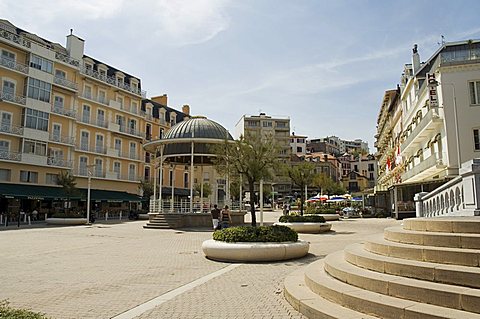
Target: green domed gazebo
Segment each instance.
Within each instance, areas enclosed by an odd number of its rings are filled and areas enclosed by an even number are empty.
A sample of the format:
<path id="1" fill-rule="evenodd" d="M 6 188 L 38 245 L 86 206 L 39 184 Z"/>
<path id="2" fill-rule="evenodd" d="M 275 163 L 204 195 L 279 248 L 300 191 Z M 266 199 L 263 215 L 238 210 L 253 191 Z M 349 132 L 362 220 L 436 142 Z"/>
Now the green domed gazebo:
<path id="1" fill-rule="evenodd" d="M 154 161 L 158 161 L 158 165 L 155 163 L 154 176 L 154 195 L 153 205 L 150 205 L 150 213 L 162 213 L 162 193 L 160 190 L 158 201 L 156 186 L 157 168 L 160 168 L 160 174 L 163 174 L 163 164 L 182 165 L 190 165 L 190 211 L 193 212 L 193 200 L 194 164 L 202 167 L 205 165 L 212 165 L 212 158 L 216 156 L 211 149 L 211 145 L 220 144 L 226 141 L 234 141 L 229 132 L 221 125 L 203 116 L 195 116 L 187 120 L 174 125 L 164 136 L 157 140 L 151 141 L 143 145 L 144 150 L 154 155 Z M 201 186 L 203 190 L 203 178 Z M 172 186 L 172 194 L 174 188 Z M 163 175 L 160 175 L 161 180 Z"/>

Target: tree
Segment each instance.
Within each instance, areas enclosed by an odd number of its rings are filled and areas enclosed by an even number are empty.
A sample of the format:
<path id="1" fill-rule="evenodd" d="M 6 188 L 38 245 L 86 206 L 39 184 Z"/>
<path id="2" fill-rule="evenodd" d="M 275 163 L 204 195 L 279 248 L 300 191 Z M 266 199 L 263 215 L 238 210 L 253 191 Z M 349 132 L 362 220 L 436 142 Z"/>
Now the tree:
<path id="1" fill-rule="evenodd" d="M 216 157 L 214 161 L 215 168 L 220 174 L 234 171 L 235 173 L 242 175 L 247 184 L 250 193 L 252 226 L 256 226 L 255 203 L 256 202 L 255 193 L 255 184 L 261 180 L 270 178 L 272 176 L 271 171 L 279 161 L 279 148 L 270 135 L 263 138 L 258 135 L 248 135 L 232 142 L 228 141 L 214 148 L 213 152 L 215 153 Z"/>
<path id="2" fill-rule="evenodd" d="M 315 170 L 315 165 L 311 163 L 305 162 L 300 163 L 300 164 L 287 168 L 287 173 L 293 184 L 300 188 L 300 212 L 303 216 L 303 205 L 306 198 L 304 198 L 304 190 L 306 186 L 311 185 L 316 175 Z"/>
<path id="3" fill-rule="evenodd" d="M 212 193 L 211 185 L 208 183 L 204 183 L 203 186 L 203 198 L 208 198 Z M 194 184 L 194 190 L 200 197 L 201 191 L 201 185 L 199 184 Z"/>
<path id="4" fill-rule="evenodd" d="M 321 173 L 316 176 L 313 181 L 313 185 L 318 187 L 321 189 L 322 193 L 329 195 L 338 194 L 342 194 L 346 193 L 346 189 L 341 185 L 337 183 L 330 177 L 324 173 Z"/>
<path id="5" fill-rule="evenodd" d="M 153 194 L 153 190 L 154 186 L 152 182 L 145 180 L 141 180 L 139 186 L 138 184 L 138 188 L 142 191 L 143 194 L 142 199 L 147 202 L 146 203 L 147 210 L 149 210 L 150 199 Z"/>
<path id="6" fill-rule="evenodd" d="M 75 183 L 76 178 L 68 171 L 62 171 L 58 176 L 57 181 L 57 185 L 62 186 L 64 192 L 67 196 L 68 201 L 67 210 L 70 205 L 70 203 L 71 197 L 77 193 L 76 182 Z"/>

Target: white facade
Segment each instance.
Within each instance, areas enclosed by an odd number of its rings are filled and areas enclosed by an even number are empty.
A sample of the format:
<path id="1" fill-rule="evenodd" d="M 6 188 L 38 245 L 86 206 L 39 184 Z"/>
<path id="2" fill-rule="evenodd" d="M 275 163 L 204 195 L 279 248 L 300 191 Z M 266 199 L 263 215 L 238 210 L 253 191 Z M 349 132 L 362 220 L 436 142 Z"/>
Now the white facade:
<path id="1" fill-rule="evenodd" d="M 304 155 L 306 154 L 307 144 L 307 136 L 303 136 L 297 135 L 292 134 L 290 137 L 290 145 L 292 154 L 299 155 Z"/>

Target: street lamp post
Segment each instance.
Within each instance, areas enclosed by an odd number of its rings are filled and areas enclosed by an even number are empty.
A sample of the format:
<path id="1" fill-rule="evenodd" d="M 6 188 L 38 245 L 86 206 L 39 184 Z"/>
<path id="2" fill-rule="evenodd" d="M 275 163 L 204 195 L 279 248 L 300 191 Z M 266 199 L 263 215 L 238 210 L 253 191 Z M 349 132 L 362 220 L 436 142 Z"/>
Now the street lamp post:
<path id="1" fill-rule="evenodd" d="M 87 224 L 90 224 L 90 200 L 91 184 L 91 180 L 92 172 L 89 168 L 93 168 L 97 165 L 94 164 L 92 165 L 87 165 L 88 182 L 87 191 Z"/>

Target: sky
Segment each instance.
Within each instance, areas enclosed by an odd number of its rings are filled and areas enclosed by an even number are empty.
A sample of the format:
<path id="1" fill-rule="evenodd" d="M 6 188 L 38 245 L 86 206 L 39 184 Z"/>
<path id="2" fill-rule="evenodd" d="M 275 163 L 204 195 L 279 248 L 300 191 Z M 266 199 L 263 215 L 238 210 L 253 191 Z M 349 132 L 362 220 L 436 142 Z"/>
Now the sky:
<path id="1" fill-rule="evenodd" d="M 480 38 L 480 0 L 397 1 L 389 0 L 315 0 L 135 0 L 84 0 L 80 1 L 60 0 L 0 0 L 0 18 L 8 20 L 18 27 L 48 40 L 64 45 L 70 29 L 85 42 L 85 54 L 139 78 L 148 97 L 167 94 L 170 106 L 181 110 L 182 104 L 189 104 L 193 115 L 202 115 L 221 124 L 233 133 L 236 124 L 243 115 L 258 115 L 261 111 L 273 117 L 290 117 L 291 131 L 309 138 L 318 138 L 334 135 L 347 140 L 360 139 L 367 141 L 372 153 L 377 118 L 385 89 L 394 89 L 399 81 L 405 63 L 410 63 L 413 44 L 418 44 L 421 61 L 427 60 L 438 48 L 443 36 L 446 42 Z"/>

